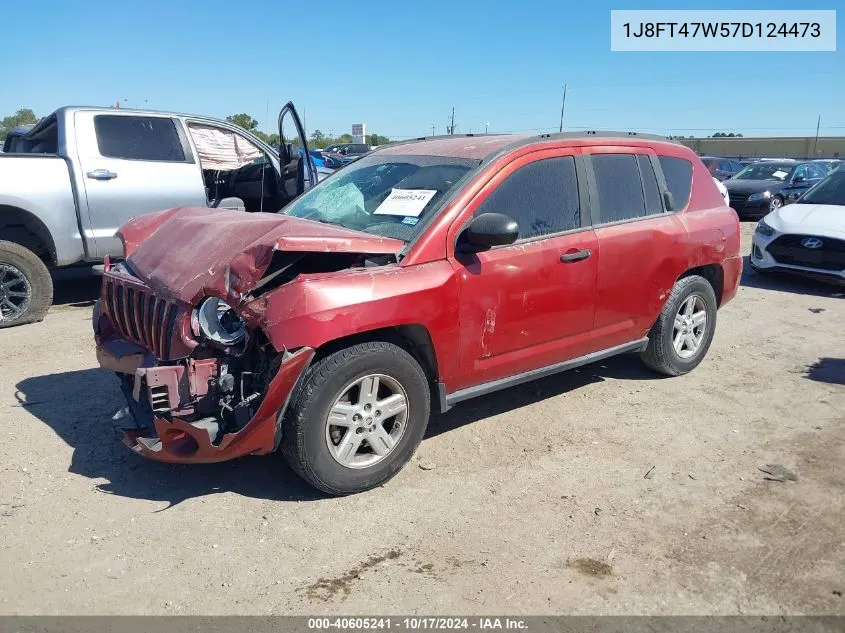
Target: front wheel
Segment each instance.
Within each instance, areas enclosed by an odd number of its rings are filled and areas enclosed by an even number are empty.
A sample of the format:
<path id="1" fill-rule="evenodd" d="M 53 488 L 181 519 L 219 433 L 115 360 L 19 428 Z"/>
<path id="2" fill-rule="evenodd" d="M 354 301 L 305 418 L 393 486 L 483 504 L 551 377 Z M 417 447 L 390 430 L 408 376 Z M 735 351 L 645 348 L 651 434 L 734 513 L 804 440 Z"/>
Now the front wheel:
<path id="1" fill-rule="evenodd" d="M 0 241 L 0 329 L 8 327 L 41 321 L 52 303 L 53 291 L 52 281 L 49 271 L 39 257 L 28 249 L 14 242 Z"/>
<path id="2" fill-rule="evenodd" d="M 426 375 L 414 358 L 400 347 L 383 341 L 359 344 L 336 352 L 314 363 L 305 373 L 302 386 L 283 419 L 282 451 L 293 470 L 314 486 L 330 494 L 342 495 L 365 491 L 389 480 L 407 463 L 423 438 L 430 412 L 430 394 Z"/>
<path id="3" fill-rule="evenodd" d="M 776 195 L 770 199 L 768 209 L 770 213 L 779 209 L 783 206 L 784 202 L 780 196 Z"/>
<path id="4" fill-rule="evenodd" d="M 712 286 L 702 276 L 692 275 L 677 281 L 655 324 L 650 331 L 648 345 L 642 356 L 643 362 L 652 369 L 660 373 L 671 376 L 678 376 L 689 372 L 701 363 L 709 348 L 715 331 L 717 312 L 716 298 Z"/>

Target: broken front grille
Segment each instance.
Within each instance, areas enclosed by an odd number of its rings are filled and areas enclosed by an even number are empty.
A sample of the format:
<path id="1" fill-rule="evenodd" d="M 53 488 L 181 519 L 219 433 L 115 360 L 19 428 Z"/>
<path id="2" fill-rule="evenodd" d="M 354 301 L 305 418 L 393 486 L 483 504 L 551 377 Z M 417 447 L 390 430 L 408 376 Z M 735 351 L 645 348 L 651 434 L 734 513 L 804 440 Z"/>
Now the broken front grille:
<path id="1" fill-rule="evenodd" d="M 102 296 L 106 311 L 114 326 L 123 337 L 145 347 L 161 360 L 186 357 L 196 345 L 188 333 L 189 306 L 158 297 L 148 288 L 139 282 L 126 280 L 110 274 L 105 274 Z"/>

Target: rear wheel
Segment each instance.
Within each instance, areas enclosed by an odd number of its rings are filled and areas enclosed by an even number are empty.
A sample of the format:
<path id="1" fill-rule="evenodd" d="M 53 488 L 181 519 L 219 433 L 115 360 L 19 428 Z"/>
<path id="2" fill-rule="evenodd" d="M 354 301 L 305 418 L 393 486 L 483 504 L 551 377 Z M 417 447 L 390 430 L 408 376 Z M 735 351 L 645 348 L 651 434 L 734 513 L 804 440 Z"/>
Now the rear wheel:
<path id="1" fill-rule="evenodd" d="M 0 328 L 41 321 L 52 303 L 53 291 L 52 281 L 48 269 L 38 256 L 28 249 L 16 243 L 0 240 Z"/>
<path id="2" fill-rule="evenodd" d="M 716 298 L 712 287 L 702 276 L 692 275 L 678 280 L 650 333 L 648 346 L 642 355 L 643 362 L 655 371 L 671 376 L 678 376 L 689 372 L 701 362 L 709 349 L 715 331 L 717 312 Z"/>
<path id="3" fill-rule="evenodd" d="M 383 341 L 356 345 L 336 352 L 318 361 L 307 370 L 299 393 L 287 412 L 283 424 L 283 452 L 291 467 L 309 483 L 330 494 L 341 495 L 364 491 L 388 481 L 406 464 L 421 441 L 427 425 L 430 411 L 430 397 L 427 377 L 413 357 L 398 346 Z"/>

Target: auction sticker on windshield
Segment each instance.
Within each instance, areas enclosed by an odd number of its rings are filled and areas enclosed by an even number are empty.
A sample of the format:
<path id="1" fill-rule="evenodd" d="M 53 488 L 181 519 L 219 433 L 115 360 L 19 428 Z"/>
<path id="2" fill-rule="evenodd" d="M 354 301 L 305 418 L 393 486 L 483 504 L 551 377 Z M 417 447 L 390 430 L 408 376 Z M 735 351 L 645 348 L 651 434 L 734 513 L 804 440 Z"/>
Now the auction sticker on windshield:
<path id="1" fill-rule="evenodd" d="M 389 215 L 411 217 L 418 217 L 430 201 L 436 194 L 437 190 L 415 190 L 399 189 L 393 188 L 387 197 L 372 214 L 377 215 Z"/>
<path id="2" fill-rule="evenodd" d="M 775 178 L 784 178 L 788 173 L 788 172 L 780 170 L 776 171 L 772 174 Z"/>

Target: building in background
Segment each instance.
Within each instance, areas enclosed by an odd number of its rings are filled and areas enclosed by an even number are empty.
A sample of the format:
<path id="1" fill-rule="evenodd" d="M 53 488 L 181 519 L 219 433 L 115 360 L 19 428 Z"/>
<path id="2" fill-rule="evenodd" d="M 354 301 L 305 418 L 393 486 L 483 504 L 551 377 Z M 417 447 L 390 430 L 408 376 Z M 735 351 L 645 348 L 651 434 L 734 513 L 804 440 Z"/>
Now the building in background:
<path id="1" fill-rule="evenodd" d="M 845 137 L 822 137 L 809 136 L 805 137 L 718 137 L 696 138 L 678 138 L 679 142 L 692 149 L 699 155 L 715 156 L 738 159 L 768 157 L 804 159 L 825 158 L 842 158 L 845 154 Z"/>

